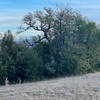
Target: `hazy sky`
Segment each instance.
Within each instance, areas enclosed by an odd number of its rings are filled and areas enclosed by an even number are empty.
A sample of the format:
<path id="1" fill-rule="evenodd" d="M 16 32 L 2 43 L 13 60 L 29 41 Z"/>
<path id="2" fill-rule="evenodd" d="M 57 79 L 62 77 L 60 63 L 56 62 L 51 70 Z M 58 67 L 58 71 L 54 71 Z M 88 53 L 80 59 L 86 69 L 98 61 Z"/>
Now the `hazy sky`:
<path id="1" fill-rule="evenodd" d="M 14 31 L 21 23 L 21 19 L 22 19 L 24 15 L 31 11 L 31 12 L 37 9 L 40 9 L 44 7 L 54 7 L 56 5 L 60 6 L 65 5 L 67 5 L 78 11 L 80 11 L 84 17 L 85 16 L 89 18 L 89 19 L 94 21 L 98 23 L 99 25 L 100 23 L 100 0 L 0 0 L 0 32 L 5 31 L 8 29 L 10 29 Z"/>

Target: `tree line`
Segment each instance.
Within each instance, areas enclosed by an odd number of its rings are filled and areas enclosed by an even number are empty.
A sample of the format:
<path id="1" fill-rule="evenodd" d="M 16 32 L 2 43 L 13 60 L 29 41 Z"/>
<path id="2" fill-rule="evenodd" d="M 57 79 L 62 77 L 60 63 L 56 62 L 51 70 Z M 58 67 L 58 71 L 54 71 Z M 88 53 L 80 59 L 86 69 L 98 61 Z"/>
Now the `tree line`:
<path id="1" fill-rule="evenodd" d="M 42 34 L 31 37 L 31 39 L 26 39 L 23 41 L 16 42 L 11 32 L 9 30 L 0 41 L 0 84 L 4 84 L 4 82 L 7 76 L 9 80 L 12 83 L 17 83 L 19 76 L 22 81 L 23 82 L 32 81 L 36 81 L 53 78 L 58 77 L 77 75 L 80 75 L 93 72 L 98 71 L 100 70 L 100 27 L 94 22 L 90 21 L 82 16 L 81 14 L 74 11 L 69 8 L 60 9 L 58 8 L 54 10 L 51 8 L 44 8 L 44 9 L 40 11 L 36 11 L 33 13 L 28 13 L 23 19 L 23 24 L 20 28 L 20 31 L 16 34 L 21 34 L 25 31 L 29 30 L 33 30 L 35 35 L 35 33 L 39 32 Z"/>

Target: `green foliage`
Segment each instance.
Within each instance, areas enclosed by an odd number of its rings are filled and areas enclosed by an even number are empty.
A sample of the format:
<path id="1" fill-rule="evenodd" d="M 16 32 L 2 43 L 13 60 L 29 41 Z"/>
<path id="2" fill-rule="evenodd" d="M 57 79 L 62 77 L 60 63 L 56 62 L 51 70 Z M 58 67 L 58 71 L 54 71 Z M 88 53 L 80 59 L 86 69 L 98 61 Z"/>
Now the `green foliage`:
<path id="1" fill-rule="evenodd" d="M 40 80 L 57 77 L 67 76 L 76 75 L 80 75 L 96 71 L 100 71 L 100 28 L 98 27 L 97 27 L 96 23 L 89 21 L 84 18 L 79 14 L 74 12 L 69 9 L 54 10 L 46 8 L 45 7 L 45 12 L 41 11 L 36 12 L 33 16 L 30 12 L 30 14 L 24 18 L 24 22 L 29 28 L 32 23 L 31 28 L 33 29 L 42 32 L 44 37 L 41 36 L 37 37 L 33 37 L 32 41 L 30 40 L 26 42 L 15 42 L 13 36 L 9 30 L 4 36 L 0 43 L 0 84 L 4 84 L 5 78 L 8 77 L 9 81 L 12 83 L 18 82 L 18 78 L 20 77 L 22 81 L 22 82 L 27 81 L 35 81 Z M 39 21 L 40 25 L 35 23 L 35 18 L 38 24 Z"/>

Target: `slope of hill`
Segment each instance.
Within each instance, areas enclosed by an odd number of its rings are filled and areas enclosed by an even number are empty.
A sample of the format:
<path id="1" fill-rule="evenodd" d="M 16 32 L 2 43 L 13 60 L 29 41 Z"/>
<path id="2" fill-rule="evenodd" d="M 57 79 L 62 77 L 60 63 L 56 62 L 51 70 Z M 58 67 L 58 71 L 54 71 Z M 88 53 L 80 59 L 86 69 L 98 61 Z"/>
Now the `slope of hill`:
<path id="1" fill-rule="evenodd" d="M 92 74 L 88 74 L 83 76 L 77 77 L 69 77 L 61 78 L 53 80 L 44 81 L 32 83 L 18 84 L 19 85 L 4 86 L 0 87 L 0 100 L 100 100 L 100 73 L 96 73 Z"/>

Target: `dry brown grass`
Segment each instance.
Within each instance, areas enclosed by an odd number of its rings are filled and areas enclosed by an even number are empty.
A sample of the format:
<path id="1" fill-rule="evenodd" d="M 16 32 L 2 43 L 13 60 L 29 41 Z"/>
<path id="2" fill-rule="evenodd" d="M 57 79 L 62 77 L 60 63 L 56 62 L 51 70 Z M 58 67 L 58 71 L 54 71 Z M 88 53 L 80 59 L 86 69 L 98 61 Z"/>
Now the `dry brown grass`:
<path id="1" fill-rule="evenodd" d="M 44 81 L 33 83 L 18 84 L 16 85 L 6 86 L 0 87 L 0 100 L 100 100 L 100 73 L 96 73 L 94 74 L 90 74 L 78 77 L 73 77 L 67 78 L 69 77 L 57 79 L 48 81 Z"/>

